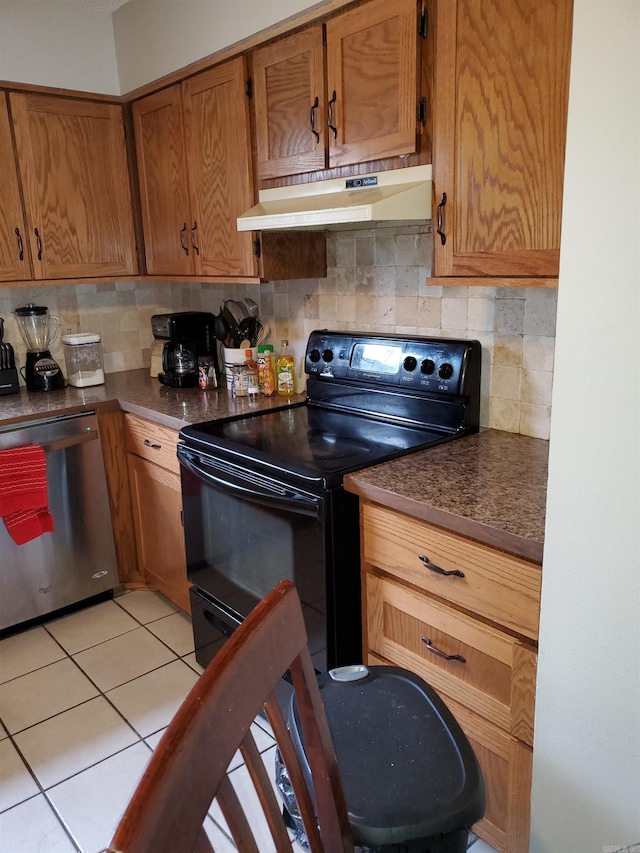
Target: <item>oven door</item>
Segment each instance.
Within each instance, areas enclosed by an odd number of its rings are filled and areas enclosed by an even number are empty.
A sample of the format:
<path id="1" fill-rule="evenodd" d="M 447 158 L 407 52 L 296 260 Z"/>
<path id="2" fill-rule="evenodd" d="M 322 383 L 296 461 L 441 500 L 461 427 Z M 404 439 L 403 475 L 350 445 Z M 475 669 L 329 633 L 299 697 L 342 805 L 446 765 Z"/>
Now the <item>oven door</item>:
<path id="1" fill-rule="evenodd" d="M 307 493 L 224 460 L 179 445 L 178 455 L 181 465 L 184 528 L 188 576 L 192 584 L 192 606 L 197 595 L 197 612 L 202 611 L 202 619 L 193 617 L 196 648 L 205 646 L 214 647 L 214 641 L 204 633 L 213 627 L 222 635 L 228 635 L 279 580 L 287 578 L 295 584 L 302 601 L 311 652 L 319 669 L 326 669 L 327 627 L 327 564 L 331 547 L 330 525 L 326 519 L 329 496 Z"/>

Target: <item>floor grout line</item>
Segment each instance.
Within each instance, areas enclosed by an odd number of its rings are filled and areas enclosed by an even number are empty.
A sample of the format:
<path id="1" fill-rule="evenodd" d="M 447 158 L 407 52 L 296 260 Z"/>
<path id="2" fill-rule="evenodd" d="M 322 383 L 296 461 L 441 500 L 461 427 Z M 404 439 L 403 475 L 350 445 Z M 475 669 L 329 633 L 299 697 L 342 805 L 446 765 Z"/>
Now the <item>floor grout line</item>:
<path id="1" fill-rule="evenodd" d="M 24 806 L 31 801 L 41 797 L 76 853 L 86 853 L 86 848 L 82 847 L 83 831 L 74 819 L 74 812 L 63 807 L 63 811 L 59 811 L 52 796 L 54 790 L 76 778 L 134 747 L 138 748 L 143 744 L 150 758 L 155 750 L 148 741 L 162 733 L 166 726 L 161 726 L 153 732 L 143 735 L 136 727 L 114 703 L 109 696 L 110 692 L 127 685 L 133 685 L 136 681 L 179 661 L 185 664 L 196 677 L 203 672 L 196 664 L 188 662 L 186 658 L 194 659 L 195 652 L 192 648 L 180 655 L 171 645 L 171 634 L 167 635 L 166 641 L 157 635 L 148 627 L 180 612 L 166 613 L 144 623 L 116 601 L 112 599 L 120 608 L 138 624 L 134 627 L 73 652 L 68 651 L 48 628 L 53 622 L 30 626 L 28 630 L 39 627 L 43 627 L 47 637 L 55 642 L 62 655 L 59 659 L 28 670 L 3 683 L 9 684 L 25 676 L 38 672 L 46 674 L 47 668 L 70 659 L 77 670 L 89 683 L 96 692 L 95 696 L 87 698 L 18 731 L 11 733 L 7 730 L 6 740 L 11 744 L 11 749 L 15 750 L 25 776 L 31 779 L 37 790 L 0 811 L 0 816 L 6 815 L 13 809 Z M 132 742 L 111 751 L 106 755 L 96 759 L 47 786 L 40 782 L 35 767 L 30 764 L 26 756 L 18 746 L 15 738 L 41 725 L 88 704 L 97 699 L 103 699 L 131 734 Z M 96 682 L 82 667 L 74 656 L 90 649 L 95 649 L 107 642 L 137 630 L 143 627 L 150 635 L 172 653 L 173 659 L 150 669 L 107 690 L 102 690 Z M 275 740 L 272 733 L 265 727 L 269 724 L 256 717 L 255 723 L 264 737 L 260 739 L 263 744 L 259 751 L 263 754 L 274 748 Z M 227 832 L 213 816 L 209 814 L 212 823 L 234 849 L 236 848 Z M 244 762 L 240 756 L 240 761 L 229 773 L 234 773 L 242 768 Z M 38 761 L 37 750 L 31 757 Z M 75 834 L 74 826 L 80 831 L 80 836 Z M 105 839 L 103 852 L 110 839 Z M 180 642 L 178 632 L 176 642 Z"/>

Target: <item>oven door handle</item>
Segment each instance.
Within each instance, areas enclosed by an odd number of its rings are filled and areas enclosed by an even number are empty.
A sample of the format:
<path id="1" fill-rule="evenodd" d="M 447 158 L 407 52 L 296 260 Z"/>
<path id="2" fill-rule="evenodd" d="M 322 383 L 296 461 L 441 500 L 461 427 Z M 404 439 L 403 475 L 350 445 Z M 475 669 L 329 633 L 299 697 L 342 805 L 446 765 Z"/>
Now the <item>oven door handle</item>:
<path id="1" fill-rule="evenodd" d="M 281 494 L 262 488 L 254 481 L 247 487 L 220 477 L 213 473 L 200 456 L 191 452 L 184 447 L 180 447 L 178 455 L 181 464 L 199 478 L 219 489 L 248 501 L 266 506 L 276 506 L 300 514 L 321 519 L 323 512 L 321 499 L 291 491 Z"/>

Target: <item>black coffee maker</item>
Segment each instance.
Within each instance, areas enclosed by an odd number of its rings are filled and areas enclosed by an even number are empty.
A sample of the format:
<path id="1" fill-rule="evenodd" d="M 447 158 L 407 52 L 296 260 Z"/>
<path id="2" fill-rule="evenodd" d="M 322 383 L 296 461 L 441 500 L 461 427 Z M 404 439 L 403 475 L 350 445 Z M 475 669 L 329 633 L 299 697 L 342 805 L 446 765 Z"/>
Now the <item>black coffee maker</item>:
<path id="1" fill-rule="evenodd" d="M 216 374 L 219 378 L 214 331 L 214 315 L 208 312 L 189 311 L 173 313 L 153 315 L 151 319 L 154 338 L 165 343 L 162 348 L 162 371 L 158 373 L 158 379 L 162 384 L 174 387 L 195 387 L 198 383 L 198 359 L 206 357 L 213 361 Z"/>

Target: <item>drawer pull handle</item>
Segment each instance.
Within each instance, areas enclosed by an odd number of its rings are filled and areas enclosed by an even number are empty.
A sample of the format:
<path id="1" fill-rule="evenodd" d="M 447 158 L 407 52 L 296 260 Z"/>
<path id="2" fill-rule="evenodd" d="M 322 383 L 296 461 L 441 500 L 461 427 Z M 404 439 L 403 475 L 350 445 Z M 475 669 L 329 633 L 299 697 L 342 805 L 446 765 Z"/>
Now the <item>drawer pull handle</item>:
<path id="1" fill-rule="evenodd" d="M 420 554 L 419 559 L 423 562 L 424 566 L 435 573 L 445 576 L 452 576 L 464 578 L 465 574 L 459 570 L 446 570 L 431 562 L 427 556 Z"/>
<path id="2" fill-rule="evenodd" d="M 156 449 L 161 449 L 162 445 L 161 444 L 153 443 L 147 439 L 144 440 L 144 445 L 151 448 Z"/>
<path id="3" fill-rule="evenodd" d="M 180 231 L 180 244 L 182 249 L 185 253 L 185 255 L 189 256 L 189 249 L 187 245 L 185 245 L 184 238 L 185 233 L 187 230 L 187 224 L 185 221 L 182 228 Z"/>
<path id="4" fill-rule="evenodd" d="M 440 236 L 441 244 L 443 247 L 446 243 L 446 235 L 443 222 L 444 218 L 444 208 L 447 202 L 447 194 L 443 192 L 441 201 L 437 207 L 437 224 L 436 233 Z"/>
<path id="5" fill-rule="evenodd" d="M 22 237 L 20 231 L 20 230 L 17 226 L 15 229 L 15 234 L 17 238 L 19 259 L 20 261 L 24 260 L 24 246 Z"/>
<path id="6" fill-rule="evenodd" d="M 337 139 L 337 126 L 334 122 L 334 111 L 333 107 L 337 99 L 337 95 L 335 90 L 333 90 L 332 96 L 329 101 L 328 110 L 328 126 L 333 133 L 334 139 Z"/>
<path id="7" fill-rule="evenodd" d="M 434 646 L 430 640 L 425 637 L 421 637 L 422 641 L 432 653 L 448 661 L 458 661 L 462 663 L 466 663 L 466 659 L 462 656 L 457 654 L 449 655 L 445 652 Z"/>
<path id="8" fill-rule="evenodd" d="M 317 95 L 310 109 L 310 132 L 315 136 L 316 145 L 320 140 L 320 135 L 316 128 L 316 111 L 319 106 L 319 100 Z"/>

